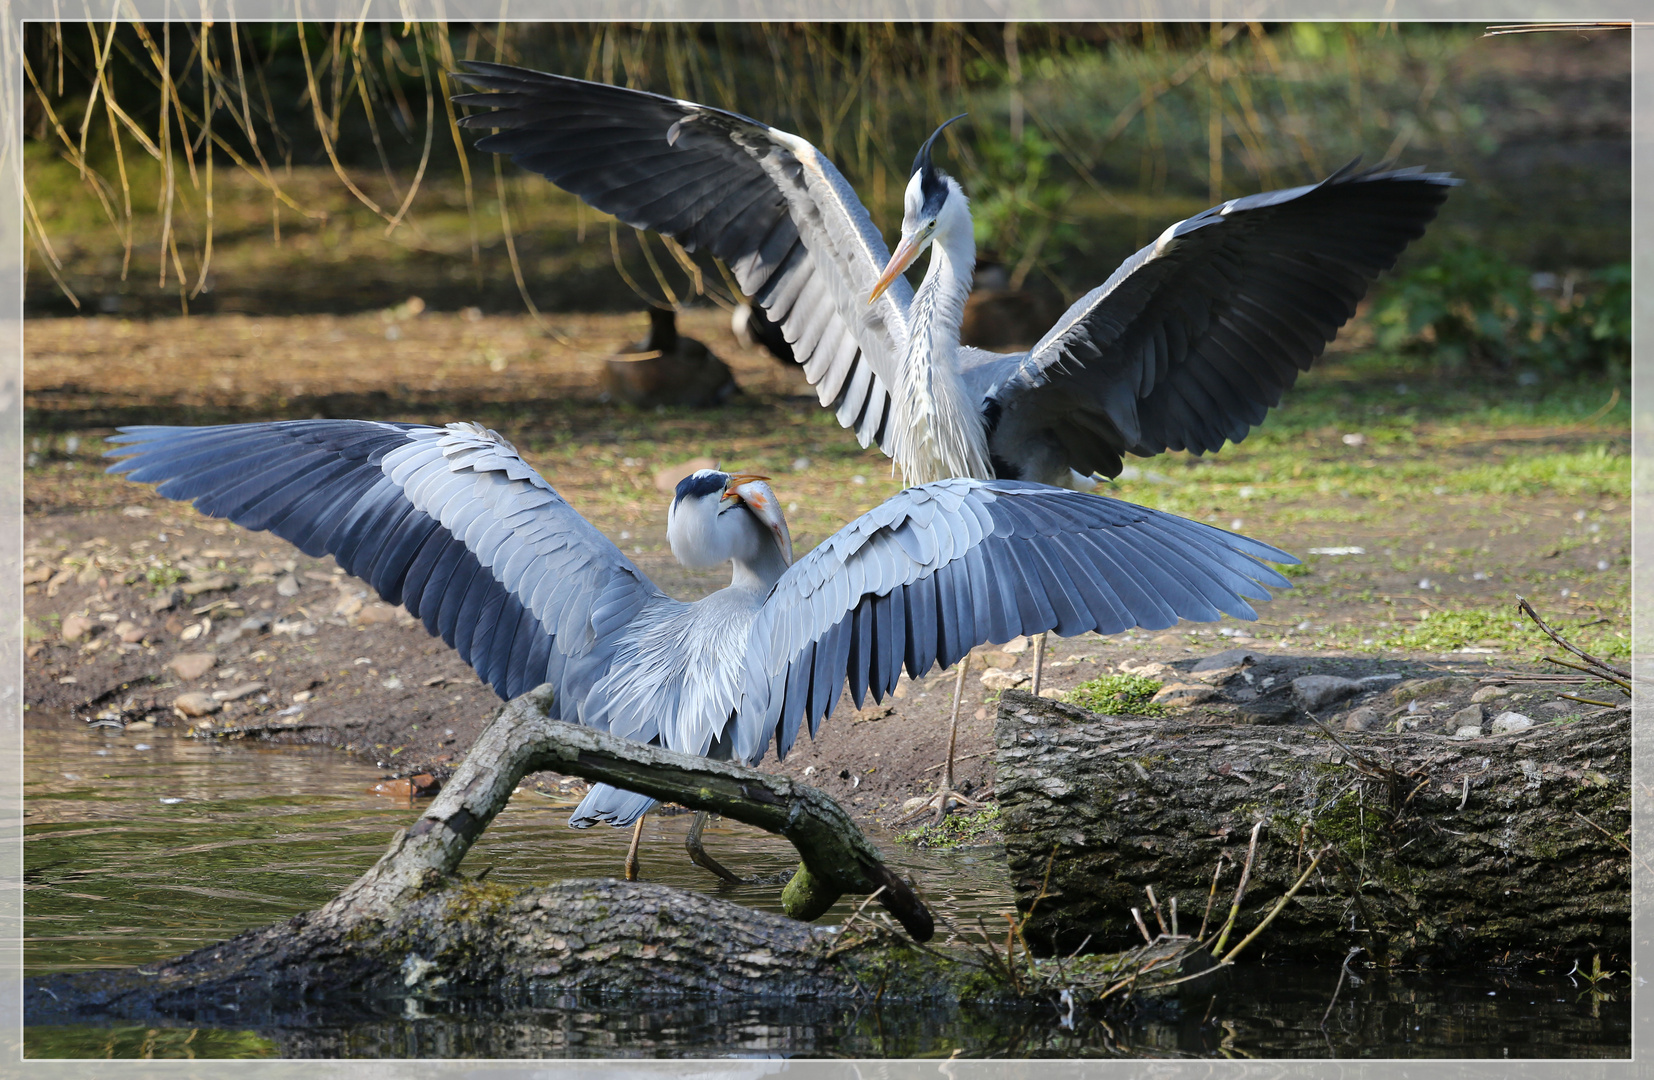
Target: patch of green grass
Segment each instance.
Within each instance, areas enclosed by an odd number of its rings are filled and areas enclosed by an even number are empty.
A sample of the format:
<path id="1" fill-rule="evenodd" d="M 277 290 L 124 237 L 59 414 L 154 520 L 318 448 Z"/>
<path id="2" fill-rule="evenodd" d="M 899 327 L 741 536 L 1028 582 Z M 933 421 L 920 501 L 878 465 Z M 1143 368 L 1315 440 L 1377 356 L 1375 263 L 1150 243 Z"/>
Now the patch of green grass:
<path id="1" fill-rule="evenodd" d="M 948 814 L 940 824 L 929 823 L 896 836 L 898 842 L 926 848 L 949 848 L 982 842 L 984 837 L 997 831 L 1000 818 L 1000 808 L 996 802 L 976 812 Z"/>
<path id="2" fill-rule="evenodd" d="M 1470 647 L 1485 646 L 1526 653 L 1537 659 L 1542 653 L 1558 649 L 1533 623 L 1504 606 L 1496 609 L 1451 609 L 1424 613 L 1416 624 L 1385 637 L 1379 644 L 1385 647 L 1422 652 L 1444 652 Z M 1624 658 L 1630 655 L 1630 640 L 1626 633 L 1605 625 L 1574 627 L 1563 625 L 1554 628 L 1577 646 L 1602 658 Z"/>
<path id="3" fill-rule="evenodd" d="M 1104 715 L 1127 715 L 1164 716 L 1168 711 L 1166 706 L 1154 703 L 1150 700 L 1163 687 L 1161 682 L 1145 676 L 1118 674 L 1102 676 L 1081 684 L 1065 695 L 1068 702 Z"/>
<path id="4" fill-rule="evenodd" d="M 169 565 L 162 564 L 150 567 L 145 572 L 145 579 L 149 582 L 156 595 L 184 579 L 185 575 L 181 570 Z M 224 566 L 220 561 L 220 567 Z"/>

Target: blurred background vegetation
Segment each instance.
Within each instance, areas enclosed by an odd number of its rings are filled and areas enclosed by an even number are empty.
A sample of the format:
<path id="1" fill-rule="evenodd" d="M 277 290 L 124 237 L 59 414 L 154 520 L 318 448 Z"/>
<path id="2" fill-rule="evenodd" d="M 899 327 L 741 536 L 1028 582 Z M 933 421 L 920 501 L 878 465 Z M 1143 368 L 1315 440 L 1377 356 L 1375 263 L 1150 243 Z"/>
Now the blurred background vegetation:
<path id="1" fill-rule="evenodd" d="M 1483 36 L 1483 27 L 1439 24 L 375 24 L 176 24 L 31 23 L 26 27 L 26 311 L 31 314 L 305 313 L 387 309 L 417 295 L 432 310 L 571 312 L 636 309 L 644 300 L 729 305 L 734 300 L 719 269 L 591 211 L 540 179 L 468 148 L 477 136 L 457 128 L 451 75 L 465 59 L 498 60 L 663 92 L 747 113 L 811 140 L 837 163 L 891 237 L 913 150 L 941 119 L 968 110 L 970 122 L 949 127 L 939 160 L 972 194 L 983 260 L 1003 265 L 1010 284 L 1070 302 L 1169 225 L 1226 197 L 1314 181 L 1353 158 L 1450 171 L 1465 180 L 1427 236 L 1407 253 L 1347 337 L 1443 370 L 1593 372 L 1624 379 L 1629 357 L 1629 34 Z"/>

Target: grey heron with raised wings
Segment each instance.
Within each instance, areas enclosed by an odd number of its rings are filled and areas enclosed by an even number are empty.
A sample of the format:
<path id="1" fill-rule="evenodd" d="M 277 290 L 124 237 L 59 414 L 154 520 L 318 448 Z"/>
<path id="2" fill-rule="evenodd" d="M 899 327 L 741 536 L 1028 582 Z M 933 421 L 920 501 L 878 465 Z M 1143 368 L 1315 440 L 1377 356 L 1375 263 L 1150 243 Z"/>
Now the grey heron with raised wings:
<path id="1" fill-rule="evenodd" d="M 1172 626 L 1178 619 L 1254 618 L 1249 602 L 1290 583 L 1262 561 L 1296 562 L 1276 548 L 1200 523 L 1102 496 L 1019 481 L 949 478 L 908 488 L 854 520 L 796 561 L 778 500 L 762 477 L 701 469 L 678 484 L 667 518 L 671 551 L 688 568 L 733 564 L 731 585 L 692 603 L 671 598 L 565 501 L 499 434 L 470 423 L 440 427 L 358 420 L 304 420 L 197 428 L 123 427 L 108 454 L 126 456 L 110 468 L 210 515 L 283 537 L 311 556 L 328 555 L 443 638 L 504 699 L 549 682 L 555 716 L 667 748 L 757 764 L 771 743 L 784 756 L 804 727 L 813 735 L 848 686 L 857 705 L 891 694 L 904 667 L 913 679 L 954 663 L 980 643 L 1053 630 L 1065 635 Z M 570 824 L 633 824 L 653 803 L 649 798 L 599 784 L 579 803 Z"/>
<path id="2" fill-rule="evenodd" d="M 1169 227 L 1080 300 L 1027 352 L 1001 354 L 960 345 L 959 330 L 976 260 L 971 218 L 964 190 L 931 161 L 940 127 L 918 150 L 905 191 L 901 239 L 893 256 L 847 181 L 827 158 L 804 139 L 737 113 L 647 92 L 491 63 L 474 62 L 458 78 L 488 92 L 458 95 L 456 102 L 494 110 L 464 117 L 464 126 L 498 129 L 475 145 L 509 157 L 617 219 L 718 257 L 785 336 L 822 402 L 866 446 L 875 442 L 891 456 L 909 485 L 954 477 L 1017 479 L 1081 488 L 1119 474 L 1126 454 L 1149 456 L 1168 450 L 1213 451 L 1245 437 L 1350 318 L 1368 286 L 1432 220 L 1455 178 L 1421 171 L 1343 168 L 1319 183 L 1236 198 Z M 900 274 L 928 247 L 932 258 L 917 292 Z"/>

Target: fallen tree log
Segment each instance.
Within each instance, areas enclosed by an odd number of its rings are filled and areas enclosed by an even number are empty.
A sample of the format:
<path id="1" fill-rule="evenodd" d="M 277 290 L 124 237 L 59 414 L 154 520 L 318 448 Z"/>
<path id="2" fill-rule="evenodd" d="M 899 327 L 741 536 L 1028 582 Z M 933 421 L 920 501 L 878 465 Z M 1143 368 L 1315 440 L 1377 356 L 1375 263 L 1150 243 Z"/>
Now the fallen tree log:
<path id="1" fill-rule="evenodd" d="M 324 914 L 387 912 L 457 869 L 466 851 L 498 813 L 524 775 L 544 769 L 574 775 L 725 816 L 787 837 L 801 853 L 801 866 L 782 894 L 788 915 L 808 921 L 826 911 L 844 893 L 874 894 L 917 941 L 928 941 L 933 931 L 932 917 L 906 882 L 885 866 L 877 850 L 837 803 L 816 788 L 742 766 L 650 746 L 546 717 L 551 687 L 542 686 L 505 705 L 419 820 L 393 840 L 389 851 L 360 879 L 322 910 Z"/>
<path id="2" fill-rule="evenodd" d="M 1141 938 L 1126 909 L 1144 906 L 1145 885 L 1159 890 L 1162 905 L 1175 898 L 1186 928 L 1210 906 L 1213 921 L 1222 922 L 1255 822 L 1264 822 L 1239 922 L 1241 933 L 1282 895 L 1318 851 L 1331 845 L 1322 867 L 1267 932 L 1269 955 L 1342 960 L 1355 945 L 1390 963 L 1511 962 L 1528 957 L 1628 959 L 1630 940 L 1630 712 L 1624 708 L 1506 735 L 1464 739 L 1425 734 L 1338 733 L 1314 727 L 1214 725 L 1135 717 L 1102 717 L 1068 705 L 1007 690 L 996 722 L 997 784 L 1010 869 L 1027 937 L 1036 949 L 1119 948 Z M 1227 868 L 1222 884 L 1206 888 L 1221 860 Z"/>
<path id="3" fill-rule="evenodd" d="M 864 997 L 943 1002 L 1052 999 L 1067 989 L 1077 1001 L 1183 984 L 1210 965 L 1201 942 L 1166 939 L 1119 954 L 1039 963 L 1012 940 L 1000 951 L 985 943 L 942 949 L 924 947 L 932 917 L 833 800 L 815 789 L 741 766 L 673 753 L 545 718 L 544 687 L 505 705 L 438 797 L 367 872 L 323 908 L 153 966 L 32 978 L 24 991 L 29 1024 L 115 1018 L 165 1020 L 291 1015 L 321 1001 L 459 996 L 506 1004 L 549 991 L 597 990 L 650 997 L 696 995 L 835 1000 Z M 519 892 L 459 874 L 460 861 L 526 773 L 547 768 L 616 784 L 760 825 L 795 840 L 816 900 L 833 889 L 872 892 L 908 931 L 860 913 L 842 927 L 817 927 L 688 891 L 611 879 L 570 881 Z"/>

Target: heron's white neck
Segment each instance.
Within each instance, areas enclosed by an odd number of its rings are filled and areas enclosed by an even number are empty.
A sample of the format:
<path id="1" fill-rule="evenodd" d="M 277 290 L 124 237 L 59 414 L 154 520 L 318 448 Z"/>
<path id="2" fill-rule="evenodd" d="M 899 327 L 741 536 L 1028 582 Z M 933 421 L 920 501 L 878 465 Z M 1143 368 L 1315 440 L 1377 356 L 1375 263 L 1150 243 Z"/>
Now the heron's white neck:
<path id="1" fill-rule="evenodd" d="M 893 403 L 891 454 L 908 485 L 955 477 L 993 478 L 978 402 L 972 401 L 958 373 L 956 362 L 965 305 L 974 275 L 975 245 L 968 205 L 956 182 L 949 176 L 950 193 L 933 233 L 929 266 L 910 308 L 910 338 L 900 365 Z"/>
<path id="2" fill-rule="evenodd" d="M 731 586 L 766 593 L 788 568 L 787 560 L 774 536 L 747 509 L 736 507 L 724 508 L 717 498 L 682 500 L 674 505 L 668 524 L 668 537 L 674 555 L 682 565 L 691 569 L 712 568 L 728 560 L 733 566 Z"/>

